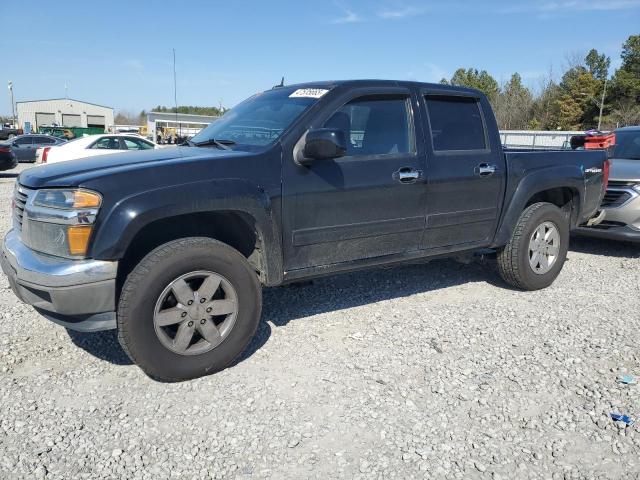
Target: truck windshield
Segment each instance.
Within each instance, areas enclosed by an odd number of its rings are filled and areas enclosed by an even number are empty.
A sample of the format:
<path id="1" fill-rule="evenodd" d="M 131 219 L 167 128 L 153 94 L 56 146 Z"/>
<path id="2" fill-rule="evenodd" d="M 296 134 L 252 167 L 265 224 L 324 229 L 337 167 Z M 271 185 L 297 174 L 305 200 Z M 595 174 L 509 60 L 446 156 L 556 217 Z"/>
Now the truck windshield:
<path id="1" fill-rule="evenodd" d="M 629 159 L 640 160 L 640 128 L 639 130 L 623 131 L 619 131 L 615 132 L 616 144 L 614 149 L 613 158 L 624 159 Z"/>
<path id="2" fill-rule="evenodd" d="M 319 97 L 327 91 L 322 89 L 299 89 L 283 87 L 257 94 L 241 103 L 205 128 L 190 140 L 195 144 L 214 144 L 214 140 L 219 143 L 236 148 L 248 147 L 251 149 L 263 147 L 274 143 L 281 135 L 301 114 L 318 101 Z"/>

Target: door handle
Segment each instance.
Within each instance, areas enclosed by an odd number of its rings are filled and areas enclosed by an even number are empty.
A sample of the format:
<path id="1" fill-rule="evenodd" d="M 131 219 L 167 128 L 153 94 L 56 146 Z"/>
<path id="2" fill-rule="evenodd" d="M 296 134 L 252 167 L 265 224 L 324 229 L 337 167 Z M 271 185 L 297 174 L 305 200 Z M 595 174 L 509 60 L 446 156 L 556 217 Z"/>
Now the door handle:
<path id="1" fill-rule="evenodd" d="M 495 165 L 491 165 L 487 163 L 482 163 L 477 166 L 476 166 L 474 170 L 475 174 L 481 177 L 485 177 L 490 176 L 494 174 L 497 168 Z"/>
<path id="2" fill-rule="evenodd" d="M 393 173 L 392 176 L 393 179 L 401 183 L 408 184 L 414 183 L 420 177 L 422 172 L 418 170 L 411 167 L 403 167 Z"/>

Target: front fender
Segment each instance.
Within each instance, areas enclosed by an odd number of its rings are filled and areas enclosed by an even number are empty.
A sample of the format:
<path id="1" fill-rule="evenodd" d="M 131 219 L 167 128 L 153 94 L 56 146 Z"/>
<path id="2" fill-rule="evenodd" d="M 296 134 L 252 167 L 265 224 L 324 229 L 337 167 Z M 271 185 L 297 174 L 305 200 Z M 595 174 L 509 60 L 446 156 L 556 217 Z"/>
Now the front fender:
<path id="1" fill-rule="evenodd" d="M 544 191 L 556 188 L 570 188 L 574 195 L 574 204 L 575 212 L 580 212 L 585 192 L 585 188 L 583 172 L 578 165 L 558 165 L 551 167 L 547 166 L 538 170 L 527 171 L 520 177 L 512 180 L 516 185 L 511 189 L 507 189 L 507 194 L 505 198 L 505 206 L 494 242 L 494 247 L 499 247 L 505 245 L 511 237 L 520 216 L 531 198 L 535 195 Z M 571 221 L 576 222 L 578 214 Z"/>
<path id="2" fill-rule="evenodd" d="M 277 222 L 274 218 L 272 201 L 262 187 L 244 179 L 215 179 L 161 187 L 131 194 L 120 200 L 108 212 L 101 212 L 96 223 L 96 232 L 92 242 L 91 253 L 92 258 L 101 259 L 118 260 L 122 258 L 132 241 L 140 230 L 154 221 L 180 215 L 187 214 L 222 211 L 243 213 L 252 217 L 264 244 L 264 258 L 269 284 L 276 282 L 277 272 L 282 272 L 282 252 L 280 235 L 277 229 Z"/>

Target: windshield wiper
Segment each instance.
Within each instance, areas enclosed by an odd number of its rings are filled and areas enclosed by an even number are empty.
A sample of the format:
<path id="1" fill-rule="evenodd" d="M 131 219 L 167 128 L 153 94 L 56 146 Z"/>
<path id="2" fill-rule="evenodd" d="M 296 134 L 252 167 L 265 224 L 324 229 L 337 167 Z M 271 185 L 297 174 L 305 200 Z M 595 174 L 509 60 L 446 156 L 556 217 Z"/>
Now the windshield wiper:
<path id="1" fill-rule="evenodd" d="M 226 150 L 231 150 L 230 145 L 235 145 L 236 143 L 235 141 L 227 139 L 217 139 L 211 138 L 201 142 L 196 142 L 188 141 L 190 145 L 194 145 L 199 147 L 204 146 L 210 145 L 214 145 L 221 149 Z"/>

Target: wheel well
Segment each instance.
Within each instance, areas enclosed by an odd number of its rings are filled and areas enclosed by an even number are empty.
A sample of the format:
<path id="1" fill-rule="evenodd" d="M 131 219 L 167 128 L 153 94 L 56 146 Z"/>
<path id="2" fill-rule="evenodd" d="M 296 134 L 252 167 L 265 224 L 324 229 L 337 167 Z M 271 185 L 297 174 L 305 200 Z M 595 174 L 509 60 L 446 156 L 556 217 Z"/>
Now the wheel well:
<path id="1" fill-rule="evenodd" d="M 535 203 L 542 202 L 547 202 L 555 205 L 562 209 L 567 214 L 571 215 L 572 226 L 573 225 L 577 211 L 579 199 L 578 193 L 573 189 L 569 187 L 558 187 L 539 192 L 532 196 L 525 205 L 525 208 Z"/>
<path id="2" fill-rule="evenodd" d="M 251 216 L 242 212 L 206 212 L 174 216 L 157 220 L 145 226 L 137 233 L 128 246 L 124 256 L 119 263 L 118 282 L 120 287 L 129 273 L 145 255 L 155 248 L 163 244 L 176 239 L 197 236 L 209 237 L 220 241 L 236 249 L 246 258 L 262 280 L 264 275 L 262 239 L 254 220 Z"/>

